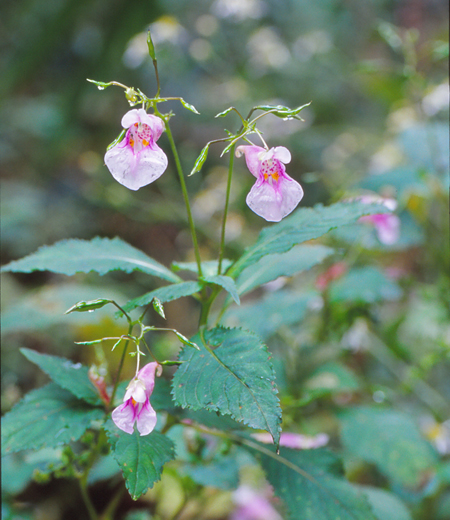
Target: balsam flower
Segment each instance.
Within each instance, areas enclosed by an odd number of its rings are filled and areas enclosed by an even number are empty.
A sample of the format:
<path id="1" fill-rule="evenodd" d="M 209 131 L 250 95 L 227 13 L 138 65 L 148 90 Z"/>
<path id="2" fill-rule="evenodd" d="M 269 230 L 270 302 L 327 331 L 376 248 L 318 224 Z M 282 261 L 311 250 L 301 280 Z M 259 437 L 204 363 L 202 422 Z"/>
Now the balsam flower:
<path id="1" fill-rule="evenodd" d="M 375 227 L 376 233 L 379 241 L 386 245 L 391 245 L 397 242 L 400 237 L 400 220 L 398 216 L 392 213 L 381 213 L 379 214 L 368 215 L 360 217 L 359 221 L 371 224 Z M 397 208 L 397 203 L 394 199 L 377 197 L 378 196 L 364 195 L 359 198 L 364 203 L 369 204 L 374 203 L 378 203 L 383 205 L 393 212 Z"/>
<path id="2" fill-rule="evenodd" d="M 161 176 L 167 168 L 168 161 L 166 155 L 156 143 L 164 129 L 164 122 L 159 117 L 146 113 L 144 109 L 132 109 L 123 116 L 121 123 L 127 131 L 123 140 L 108 150 L 104 156 L 105 163 L 113 176 L 119 183 L 132 190 L 136 190 L 152 182 Z"/>
<path id="3" fill-rule="evenodd" d="M 155 372 L 160 370 L 161 366 L 155 361 L 144 366 L 131 381 L 128 386 L 123 400 L 123 404 L 114 409 L 112 413 L 112 418 L 116 426 L 127 433 L 132 434 L 134 430 L 135 421 L 141 436 L 146 435 L 152 432 L 156 424 L 157 420 L 156 413 L 152 407 L 149 399 L 153 391 L 155 382 Z"/>
<path id="4" fill-rule="evenodd" d="M 269 150 L 253 145 L 243 145 L 236 148 L 236 157 L 245 154 L 246 163 L 249 170 L 257 179 L 255 183 L 247 196 L 246 201 L 250 209 L 267 221 L 278 222 L 294 210 L 302 198 L 304 193 L 299 183 L 286 174 L 285 165 L 291 161 L 291 155 L 288 149 L 284 147 L 276 147 Z"/>
<path id="5" fill-rule="evenodd" d="M 314 436 L 305 435 L 287 432 L 283 432 L 280 436 L 279 446 L 300 450 L 305 449 L 315 449 L 326 445 L 329 440 L 329 436 L 324 433 L 320 433 Z M 273 440 L 269 433 L 255 433 L 250 435 L 261 443 L 272 444 Z"/>

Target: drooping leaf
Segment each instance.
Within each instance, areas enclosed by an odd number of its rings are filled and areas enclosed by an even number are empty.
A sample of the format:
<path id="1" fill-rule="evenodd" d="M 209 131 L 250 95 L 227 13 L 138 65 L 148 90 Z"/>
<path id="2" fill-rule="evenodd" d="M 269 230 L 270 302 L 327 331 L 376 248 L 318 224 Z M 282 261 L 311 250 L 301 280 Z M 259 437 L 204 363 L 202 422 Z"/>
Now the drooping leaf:
<path id="1" fill-rule="evenodd" d="M 340 460 L 332 453 L 325 449 L 295 450 L 284 448 L 280 448 L 280 455 L 276 455 L 275 450 L 272 446 L 262 445 L 255 442 L 245 444 L 259 459 L 269 481 L 274 488 L 275 494 L 282 499 L 288 511 L 287 520 L 376 520 L 364 494 L 359 491 L 343 478 L 343 470 Z"/>
<path id="2" fill-rule="evenodd" d="M 306 270 L 321 262 L 328 256 L 334 252 L 331 248 L 320 245 L 301 245 L 292 248 L 287 253 L 267 255 L 254 264 L 243 270 L 236 281 L 238 291 L 241 295 L 263 284 L 276 279 L 281 276 L 292 276 L 301 271 Z"/>
<path id="3" fill-rule="evenodd" d="M 55 383 L 69 391 L 76 397 L 85 401 L 93 405 L 100 405 L 101 407 L 102 402 L 92 383 L 90 381 L 88 375 L 88 368 L 80 363 L 75 364 L 65 358 L 50 355 L 42 354 L 30 349 L 22 348 L 21 351 L 26 358 L 40 367 Z"/>
<path id="4" fill-rule="evenodd" d="M 136 428 L 131 435 L 118 429 L 111 420 L 104 424 L 113 453 L 113 455 L 120 467 L 128 490 L 133 500 L 136 500 L 160 479 L 163 466 L 167 462 L 174 459 L 175 455 L 173 442 L 166 436 L 156 431 L 154 431 L 148 435 L 141 436 Z"/>
<path id="5" fill-rule="evenodd" d="M 155 297 L 162 303 L 166 303 L 182 297 L 193 295 L 201 290 L 201 284 L 193 281 L 188 281 L 161 287 L 129 301 L 122 308 L 127 312 L 136 308 L 136 307 L 148 305 Z"/>
<path id="6" fill-rule="evenodd" d="M 86 272 L 95 271 L 102 275 L 113 270 L 121 270 L 129 273 L 136 270 L 173 282 L 180 281 L 179 277 L 164 266 L 142 252 L 117 237 L 113 239 L 96 237 L 91 240 L 71 239 L 58 242 L 50 246 L 43 246 L 33 253 L 21 259 L 11 262 L 1 268 L 2 272 L 17 272 L 50 271 L 67 275 L 72 275 L 79 272 Z"/>
<path id="7" fill-rule="evenodd" d="M 200 114 L 196 108 L 191 104 L 187 102 L 182 98 L 180 98 L 180 101 L 183 106 L 190 111 L 196 114 Z"/>
<path id="8" fill-rule="evenodd" d="M 221 286 L 223 288 L 230 294 L 233 299 L 239 306 L 240 300 L 235 282 L 231 277 L 222 275 L 215 275 L 211 276 L 203 277 L 206 282 Z"/>
<path id="9" fill-rule="evenodd" d="M 230 308 L 225 315 L 223 321 L 226 325 L 235 326 L 244 326 L 257 333 L 261 339 L 266 340 L 279 329 L 300 322 L 305 315 L 311 303 L 320 296 L 317 291 L 309 291 L 304 294 L 287 290 L 281 290 L 274 293 L 267 294 L 263 299 L 253 303 L 244 304 L 237 308 Z"/>
<path id="10" fill-rule="evenodd" d="M 36 450 L 45 447 L 54 447 L 78 440 L 93 421 L 103 419 L 104 411 L 99 408 L 93 408 L 81 400 L 76 398 L 73 394 L 53 382 L 46 386 L 30 392 L 2 418 L 2 453 L 10 453 L 27 449 L 32 449 Z"/>
<path id="11" fill-rule="evenodd" d="M 205 409 L 231 415 L 235 420 L 244 422 L 249 427 L 267 430 L 274 437 L 275 444 L 279 442 L 281 415 L 275 383 L 275 377 L 267 347 L 251 332 L 239 329 L 229 329 L 218 327 L 204 333 L 204 337 L 197 335 L 193 339 L 200 347 L 200 351 L 183 348 L 178 359 L 185 361 L 178 369 L 173 379 L 172 390 L 175 401 L 184 408 L 188 407 L 194 410 Z"/>
<path id="12" fill-rule="evenodd" d="M 208 154 L 210 143 L 208 143 L 201 151 L 197 159 L 196 160 L 192 169 L 188 176 L 190 177 L 191 176 L 200 171 L 208 155 Z"/>
<path id="13" fill-rule="evenodd" d="M 434 467 L 437 461 L 437 455 L 431 445 L 421 436 L 417 427 L 408 415 L 392 410 L 367 407 L 359 407 L 347 410 L 340 415 L 341 423 L 341 436 L 343 444 L 349 452 L 366 461 L 377 465 L 380 471 L 396 482 L 408 486 L 415 486 L 420 483 L 425 473 Z"/>
<path id="14" fill-rule="evenodd" d="M 247 267 L 253 264 L 265 255 L 283 253 L 290 250 L 293 246 L 321 236 L 333 229 L 353 222 L 364 215 L 379 213 L 385 213 L 389 211 L 385 206 L 378 204 L 364 204 L 358 201 L 340 202 L 326 207 L 317 204 L 314 208 L 301 208 L 280 222 L 262 230 L 255 244 L 246 249 L 240 259 L 228 270 L 227 275 L 235 278 Z"/>
<path id="15" fill-rule="evenodd" d="M 215 115 L 215 118 L 222 117 L 224 117 L 233 110 L 234 110 L 234 107 L 230 107 L 226 109 Z"/>
<path id="16" fill-rule="evenodd" d="M 385 300 L 396 300 L 401 297 L 402 291 L 396 282 L 388 278 L 381 270 L 371 266 L 354 268 L 339 279 L 332 283 L 329 293 L 330 302 L 357 302 L 372 303 Z"/>

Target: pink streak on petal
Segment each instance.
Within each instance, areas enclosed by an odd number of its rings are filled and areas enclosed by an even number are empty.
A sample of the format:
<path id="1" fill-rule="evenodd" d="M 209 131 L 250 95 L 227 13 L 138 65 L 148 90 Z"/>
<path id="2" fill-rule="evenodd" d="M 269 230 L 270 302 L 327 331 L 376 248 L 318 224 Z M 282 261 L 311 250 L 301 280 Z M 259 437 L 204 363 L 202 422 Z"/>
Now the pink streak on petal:
<path id="1" fill-rule="evenodd" d="M 133 170 L 134 183 L 140 187 L 144 186 L 156 180 L 163 174 L 167 167 L 168 163 L 167 155 L 155 144 L 152 146 L 147 146 L 140 151 L 138 155 L 134 171 Z"/>
<path id="2" fill-rule="evenodd" d="M 147 364 L 138 372 L 137 377 L 144 383 L 146 390 L 146 396 L 149 397 L 152 393 L 154 388 L 155 382 L 155 373 L 159 363 L 153 362 Z"/>
<path id="3" fill-rule="evenodd" d="M 261 154 L 266 154 L 267 152 L 263 147 L 247 145 L 243 145 L 238 147 L 235 154 L 239 157 L 241 153 L 245 154 L 246 163 L 249 170 L 257 179 L 260 175 L 261 159 Z"/>
<path id="4" fill-rule="evenodd" d="M 137 428 L 141 436 L 147 435 L 152 432 L 156 425 L 157 421 L 157 416 L 148 399 L 138 414 L 136 419 L 137 423 Z"/>
<path id="5" fill-rule="evenodd" d="M 124 431 L 129 434 L 133 434 L 133 428 L 136 414 L 136 410 L 132 403 L 131 399 L 124 403 L 113 410 L 112 415 L 112 419 L 116 426 L 120 429 Z"/>

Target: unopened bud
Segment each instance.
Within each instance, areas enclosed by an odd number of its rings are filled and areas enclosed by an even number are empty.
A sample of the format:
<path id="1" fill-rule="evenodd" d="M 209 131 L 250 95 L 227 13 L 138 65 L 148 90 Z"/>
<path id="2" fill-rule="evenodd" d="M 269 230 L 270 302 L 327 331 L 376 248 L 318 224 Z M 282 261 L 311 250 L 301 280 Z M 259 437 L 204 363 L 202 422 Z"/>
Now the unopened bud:
<path id="1" fill-rule="evenodd" d="M 127 99 L 130 103 L 135 103 L 138 101 L 139 97 L 137 92 L 131 87 L 130 87 L 125 91 L 125 95 Z"/>
<path id="2" fill-rule="evenodd" d="M 148 47 L 150 58 L 151 56 L 152 60 L 156 61 L 156 54 L 154 45 L 151 37 L 151 33 L 148 29 L 147 40 Z"/>

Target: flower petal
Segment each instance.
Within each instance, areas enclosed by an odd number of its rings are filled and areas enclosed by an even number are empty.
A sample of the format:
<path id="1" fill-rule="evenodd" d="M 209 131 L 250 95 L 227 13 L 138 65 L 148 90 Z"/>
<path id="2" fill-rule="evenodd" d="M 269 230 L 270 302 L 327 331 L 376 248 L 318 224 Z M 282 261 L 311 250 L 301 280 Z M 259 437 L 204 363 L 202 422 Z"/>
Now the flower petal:
<path id="1" fill-rule="evenodd" d="M 246 201 L 250 209 L 267 221 L 278 222 L 283 218 L 293 211 L 303 197 L 303 190 L 299 183 L 285 174 L 280 179 L 277 186 L 265 181 L 259 180 L 255 183 L 247 196 Z"/>
<path id="2" fill-rule="evenodd" d="M 137 428 L 141 436 L 146 435 L 152 432 L 155 427 L 157 422 L 157 418 L 155 410 L 152 407 L 148 399 L 138 414 L 136 419 L 137 423 Z"/>
<path id="3" fill-rule="evenodd" d="M 288 164 L 291 160 L 291 155 L 290 151 L 286 148 L 281 146 L 277 147 L 275 147 L 271 149 L 273 152 L 273 158 L 276 159 L 285 164 Z"/>
<path id="4" fill-rule="evenodd" d="M 130 399 L 124 403 L 113 410 L 112 415 L 112 419 L 116 426 L 127 433 L 132 434 L 134 430 L 133 426 L 135 420 L 136 410 L 132 403 L 132 399 Z"/>
<path id="5" fill-rule="evenodd" d="M 137 376 L 141 382 L 145 385 L 146 395 L 148 398 L 152 393 L 154 388 L 155 382 L 155 373 L 159 363 L 153 362 L 147 364 L 138 372 Z"/>
<path id="6" fill-rule="evenodd" d="M 262 161 L 261 157 L 265 155 L 268 152 L 263 148 L 258 146 L 252 145 L 241 145 L 236 150 L 236 156 L 240 157 L 243 152 L 245 155 L 246 163 L 249 170 L 254 176 L 258 178 L 260 174 L 261 162 Z"/>
<path id="7" fill-rule="evenodd" d="M 141 109 L 133 109 L 129 111 L 123 116 L 121 121 L 122 127 L 127 129 L 131 127 L 134 123 L 139 123 L 141 120 L 141 112 L 145 112 L 145 110 Z"/>

